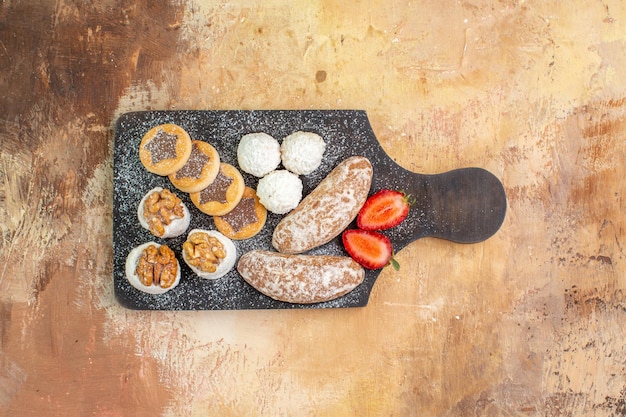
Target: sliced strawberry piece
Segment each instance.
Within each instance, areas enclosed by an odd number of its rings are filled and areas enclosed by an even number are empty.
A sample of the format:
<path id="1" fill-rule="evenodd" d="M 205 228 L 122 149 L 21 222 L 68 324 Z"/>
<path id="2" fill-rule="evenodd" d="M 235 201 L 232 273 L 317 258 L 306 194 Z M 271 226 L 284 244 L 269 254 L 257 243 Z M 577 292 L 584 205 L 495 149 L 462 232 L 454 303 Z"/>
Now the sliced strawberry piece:
<path id="1" fill-rule="evenodd" d="M 384 189 L 369 197 L 361 209 L 357 217 L 357 223 L 358 227 L 364 230 L 385 230 L 396 226 L 402 222 L 408 215 L 410 206 L 414 201 L 411 196 L 399 191 Z"/>
<path id="2" fill-rule="evenodd" d="M 393 252 L 390 240 L 385 236 L 377 232 L 358 229 L 350 229 L 343 232 L 342 239 L 344 246 L 351 257 L 357 262 L 367 269 L 380 269 L 391 263 L 395 269 L 399 269 L 397 262 L 393 259 Z"/>

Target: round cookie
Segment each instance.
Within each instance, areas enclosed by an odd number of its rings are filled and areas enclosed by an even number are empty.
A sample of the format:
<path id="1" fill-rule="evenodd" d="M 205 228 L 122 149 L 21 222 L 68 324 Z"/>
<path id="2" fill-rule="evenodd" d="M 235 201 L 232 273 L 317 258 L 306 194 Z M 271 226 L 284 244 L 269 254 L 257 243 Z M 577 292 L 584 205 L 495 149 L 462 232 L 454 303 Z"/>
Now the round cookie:
<path id="1" fill-rule="evenodd" d="M 187 239 L 183 244 L 182 249 L 182 255 L 185 262 L 192 270 L 195 274 L 204 279 L 216 279 L 221 277 L 230 271 L 234 266 L 237 253 L 234 243 L 228 238 L 219 232 L 214 230 L 194 229 L 189 232 Z M 220 244 L 215 244 L 215 238 Z"/>
<path id="2" fill-rule="evenodd" d="M 225 215 L 235 207 L 239 202 L 244 192 L 245 185 L 244 180 L 240 172 L 234 166 L 221 162 L 219 171 L 215 179 L 211 184 L 201 191 L 189 194 L 194 205 L 201 211 L 206 214 L 213 216 Z"/>
<path id="3" fill-rule="evenodd" d="M 302 198 L 303 185 L 301 180 L 298 176 L 291 172 L 286 170 L 276 170 L 263 177 L 258 183 L 256 192 L 265 208 L 271 212 L 277 214 L 286 214 L 297 206 Z"/>
<path id="4" fill-rule="evenodd" d="M 186 163 L 182 168 L 168 176 L 172 184 L 181 191 L 189 193 L 201 191 L 214 181 L 219 171 L 220 163 L 220 158 L 218 152 L 213 146 L 206 142 L 197 140 L 192 140 L 192 148 L 191 153 Z"/>
<path id="5" fill-rule="evenodd" d="M 141 291 L 151 294 L 162 294 L 176 287 L 180 281 L 181 275 L 181 269 L 173 251 L 169 247 L 153 242 L 148 242 L 134 248 L 127 256 L 125 264 L 125 274 L 130 284 L 135 288 Z M 160 272 L 155 283 L 154 270 L 159 270 Z M 157 263 L 161 264 L 159 268 L 153 268 Z"/>
<path id="6" fill-rule="evenodd" d="M 276 139 L 265 133 L 259 132 L 244 135 L 239 142 L 237 152 L 238 164 L 242 171 L 260 178 L 277 168 L 281 161 L 280 145 Z"/>
<path id="7" fill-rule="evenodd" d="M 284 138 L 281 144 L 281 157 L 283 165 L 286 169 L 298 175 L 307 175 L 314 171 L 320 166 L 326 145 L 322 137 L 314 133 L 310 132 L 297 131 Z"/>
<path id="8" fill-rule="evenodd" d="M 143 196 L 139 204 L 137 210 L 138 219 L 142 227 L 150 231 L 154 236 L 162 238 L 170 238 L 179 236 L 184 233 L 190 223 L 191 216 L 189 210 L 179 197 L 170 191 L 159 187 L 155 187 Z"/>
<path id="9" fill-rule="evenodd" d="M 215 216 L 213 217 L 216 228 L 227 237 L 234 240 L 240 240 L 247 239 L 256 235 L 264 227 L 267 217 L 267 210 L 261 203 L 253 188 L 246 187 L 240 202 L 236 205 L 234 209 L 224 216 Z"/>
<path id="10" fill-rule="evenodd" d="M 163 124 L 150 129 L 143 137 L 139 149 L 139 156 L 142 163 L 148 171 L 161 176 L 166 176 L 175 172 L 182 168 L 188 160 L 192 150 L 192 142 L 188 133 L 182 127 L 172 124 Z"/>

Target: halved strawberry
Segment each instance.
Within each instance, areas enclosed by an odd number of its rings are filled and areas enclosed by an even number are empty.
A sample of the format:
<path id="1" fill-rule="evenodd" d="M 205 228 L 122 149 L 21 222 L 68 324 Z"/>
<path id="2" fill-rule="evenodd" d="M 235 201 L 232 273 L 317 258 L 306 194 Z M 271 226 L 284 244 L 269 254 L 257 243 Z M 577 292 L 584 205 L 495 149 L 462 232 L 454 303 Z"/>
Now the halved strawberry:
<path id="1" fill-rule="evenodd" d="M 398 271 L 399 265 L 393 258 L 393 252 L 390 240 L 385 236 L 377 232 L 358 229 L 348 229 L 343 232 L 342 239 L 344 246 L 349 254 L 353 259 L 364 267 L 370 269 L 379 269 L 391 264 Z"/>
<path id="2" fill-rule="evenodd" d="M 410 206 L 414 201 L 411 196 L 399 191 L 384 189 L 369 197 L 361 209 L 357 217 L 357 223 L 358 227 L 364 230 L 383 230 L 391 228 L 401 223 L 408 215 Z"/>

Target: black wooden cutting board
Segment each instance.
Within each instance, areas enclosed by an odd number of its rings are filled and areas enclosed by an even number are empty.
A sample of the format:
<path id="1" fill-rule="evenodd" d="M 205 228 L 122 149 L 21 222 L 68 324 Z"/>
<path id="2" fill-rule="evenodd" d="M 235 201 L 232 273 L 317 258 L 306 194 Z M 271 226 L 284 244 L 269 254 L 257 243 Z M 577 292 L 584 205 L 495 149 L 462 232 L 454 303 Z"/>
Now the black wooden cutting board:
<path id="1" fill-rule="evenodd" d="M 127 113 L 119 118 L 116 125 L 114 152 L 113 207 L 114 286 L 116 298 L 123 306 L 133 309 L 168 310 L 271 309 L 350 307 L 365 306 L 380 270 L 367 270 L 363 284 L 348 294 L 333 301 L 311 305 L 292 304 L 276 301 L 259 293 L 242 279 L 235 270 L 215 281 L 198 279 L 182 261 L 182 279 L 177 287 L 162 295 L 150 295 L 137 290 L 127 282 L 124 271 L 125 259 L 131 248 L 148 241 L 166 244 L 179 254 L 186 235 L 171 239 L 158 239 L 140 226 L 136 214 L 137 205 L 146 192 L 158 185 L 175 191 L 191 211 L 192 217 L 190 228 L 215 228 L 211 217 L 198 211 L 185 193 L 176 191 L 167 178 L 148 173 L 141 165 L 138 154 L 139 142 L 149 129 L 159 124 L 173 123 L 185 128 L 193 139 L 210 142 L 218 151 L 222 161 L 237 166 L 236 150 L 240 138 L 247 133 L 265 132 L 280 140 L 298 130 L 318 133 L 327 143 L 322 165 L 309 176 L 301 176 L 304 195 L 309 192 L 339 163 L 349 156 L 358 155 L 367 157 L 373 165 L 374 173 L 370 194 L 384 188 L 401 190 L 417 198 L 408 217 L 401 225 L 384 232 L 391 240 L 396 252 L 415 240 L 424 237 L 437 237 L 460 243 L 475 243 L 489 238 L 500 228 L 505 216 L 507 202 L 502 184 L 493 174 L 481 168 L 463 168 L 443 173 L 427 175 L 411 172 L 399 166 L 384 152 L 372 130 L 365 112 L 356 110 L 314 110 L 256 111 L 151 111 Z M 282 217 L 268 212 L 268 220 L 263 230 L 253 238 L 235 242 L 239 255 L 253 249 L 271 249 L 271 232 Z M 327 244 L 309 253 L 346 255 L 339 237 Z M 255 188 L 259 179 L 242 172 L 247 186 Z"/>

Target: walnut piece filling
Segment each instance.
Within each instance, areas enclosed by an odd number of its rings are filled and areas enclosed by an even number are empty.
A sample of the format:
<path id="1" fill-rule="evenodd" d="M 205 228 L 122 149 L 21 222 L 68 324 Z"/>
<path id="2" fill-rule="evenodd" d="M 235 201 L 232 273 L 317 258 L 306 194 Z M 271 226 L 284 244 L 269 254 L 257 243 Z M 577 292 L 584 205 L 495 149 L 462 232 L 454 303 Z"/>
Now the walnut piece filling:
<path id="1" fill-rule="evenodd" d="M 226 256 L 226 251 L 219 239 L 206 233 L 200 232 L 195 232 L 190 235 L 187 241 L 184 242 L 183 249 L 186 254 L 188 263 L 204 272 L 215 272 L 220 263 Z"/>
<path id="2" fill-rule="evenodd" d="M 143 215 L 149 226 L 149 230 L 156 236 L 162 236 L 165 232 L 165 226 L 170 224 L 174 220 L 178 218 L 182 218 L 184 215 L 182 200 L 169 190 L 165 189 L 161 191 L 152 193 L 144 202 L 144 210 Z"/>
<path id="3" fill-rule="evenodd" d="M 157 248 L 156 245 L 149 245 L 142 253 L 138 261 L 135 272 L 142 283 L 146 286 L 150 286 L 155 285 L 164 288 L 168 288 L 172 286 L 176 279 L 178 267 L 178 262 L 173 251 L 167 245 L 162 245 Z"/>

